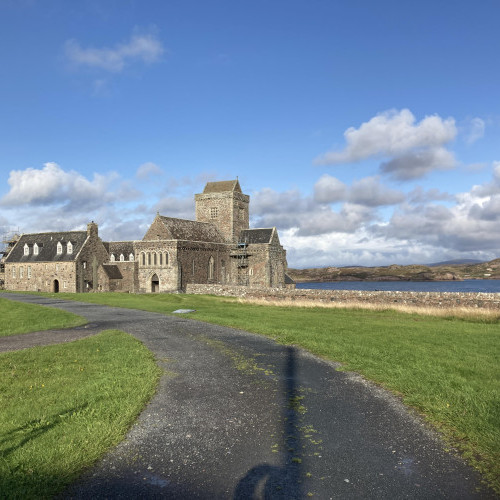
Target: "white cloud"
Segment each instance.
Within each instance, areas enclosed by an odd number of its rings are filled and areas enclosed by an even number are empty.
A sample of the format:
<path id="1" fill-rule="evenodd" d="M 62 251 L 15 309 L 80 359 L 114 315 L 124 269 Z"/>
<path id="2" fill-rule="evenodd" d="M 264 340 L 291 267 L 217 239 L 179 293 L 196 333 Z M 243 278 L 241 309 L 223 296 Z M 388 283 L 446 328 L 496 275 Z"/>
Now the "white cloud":
<path id="1" fill-rule="evenodd" d="M 327 174 L 324 174 L 316 183 L 314 186 L 314 199 L 319 203 L 333 203 L 346 200 L 347 194 L 347 186 L 338 179 Z"/>
<path id="2" fill-rule="evenodd" d="M 476 117 L 469 120 L 465 127 L 465 132 L 464 130 L 465 137 L 464 139 L 467 144 L 471 144 L 475 142 L 484 136 L 486 125 L 485 121 L 480 118 Z"/>
<path id="3" fill-rule="evenodd" d="M 345 131 L 344 136 L 347 144 L 344 150 L 337 152 L 333 151 L 326 153 L 318 158 L 317 162 L 323 164 L 330 164 L 351 163 L 371 157 L 381 157 L 396 156 L 415 149 L 440 147 L 454 139 L 457 132 L 454 119 L 448 117 L 445 121 L 436 115 L 426 117 L 417 124 L 415 116 L 407 108 L 400 111 L 392 110 L 381 113 L 361 125 L 359 129 L 351 127 Z"/>
<path id="4" fill-rule="evenodd" d="M 371 207 L 395 205 L 404 201 L 405 197 L 404 193 L 387 187 L 381 184 L 379 177 L 367 177 L 354 182 L 350 190 L 349 197 L 349 202 Z"/>
<path id="5" fill-rule="evenodd" d="M 90 181 L 75 171 L 64 171 L 57 163 L 49 162 L 41 169 L 28 168 L 24 170 L 11 170 L 8 182 L 11 189 L 0 201 L 3 206 L 55 204 L 59 202 L 74 201 L 98 200 L 102 203 L 112 200 L 113 196 L 109 193 L 108 188 L 111 183 L 117 179 L 117 174 L 112 173 L 106 176 L 99 174 L 94 174 L 94 179 Z"/>
<path id="6" fill-rule="evenodd" d="M 136 173 L 136 177 L 139 179 L 144 180 L 150 179 L 152 177 L 162 175 L 163 173 L 162 169 L 153 162 L 147 162 L 139 166 Z"/>
<path id="7" fill-rule="evenodd" d="M 454 154 L 444 148 L 434 148 L 425 150 L 410 152 L 395 158 L 387 162 L 381 163 L 380 168 L 381 172 L 389 175 L 398 180 L 408 180 L 420 178 L 434 170 L 445 170 L 453 168 L 456 164 Z"/>
<path id="8" fill-rule="evenodd" d="M 115 73 L 121 72 L 127 64 L 137 61 L 148 63 L 158 62 L 165 51 L 161 42 L 153 33 L 148 34 L 134 34 L 131 38 L 129 42 L 115 45 L 113 48 L 106 47 L 102 48 L 82 48 L 77 40 L 72 39 L 65 42 L 65 54 L 68 60 L 76 66 L 96 68 Z"/>
<path id="9" fill-rule="evenodd" d="M 330 151 L 316 158 L 315 162 L 319 164 L 328 164 L 335 165 L 356 162 L 370 158 L 388 158 L 381 165 L 381 172 L 388 174 L 399 180 L 407 180 L 421 177 L 435 169 L 445 169 L 454 167 L 456 163 L 454 156 L 444 146 L 456 137 L 457 129 L 453 118 L 443 119 L 436 115 L 426 117 L 417 123 L 414 115 L 407 108 L 400 111 L 394 110 L 381 113 L 361 125 L 358 129 L 351 127 L 345 131 L 344 135 L 346 143 L 345 149 L 338 151 Z"/>

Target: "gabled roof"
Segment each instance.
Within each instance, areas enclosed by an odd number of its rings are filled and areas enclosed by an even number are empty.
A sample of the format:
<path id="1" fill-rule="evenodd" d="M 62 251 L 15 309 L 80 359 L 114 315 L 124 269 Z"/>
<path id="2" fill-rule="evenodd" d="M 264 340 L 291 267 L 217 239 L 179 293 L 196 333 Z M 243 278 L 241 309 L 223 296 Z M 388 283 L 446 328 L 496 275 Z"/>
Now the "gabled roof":
<path id="1" fill-rule="evenodd" d="M 249 244 L 266 244 L 270 243 L 273 235 L 274 228 L 263 228 L 261 229 L 245 229 L 240 232 L 239 242 Z"/>
<path id="2" fill-rule="evenodd" d="M 119 241 L 117 242 L 113 241 L 107 243 L 106 241 L 105 246 L 108 253 L 113 254 L 117 257 L 121 254 L 128 258 L 129 255 L 134 253 L 134 241 Z"/>
<path id="3" fill-rule="evenodd" d="M 228 180 L 230 181 L 207 182 L 207 183 L 204 189 L 203 194 L 212 193 L 231 192 L 235 192 L 242 193 L 242 191 L 238 180 Z"/>
<path id="4" fill-rule="evenodd" d="M 21 236 L 18 242 L 6 258 L 6 262 L 10 263 L 15 262 L 56 262 L 73 261 L 82 247 L 88 236 L 87 231 L 71 231 L 69 232 L 61 232 L 39 233 L 25 234 Z M 57 246 L 59 242 L 62 244 L 62 254 L 57 254 Z M 72 253 L 68 254 L 68 241 L 73 245 Z M 29 255 L 24 255 L 24 248 L 28 244 L 29 251 Z M 34 249 L 35 243 L 38 247 L 38 255 L 34 255 Z"/>
<path id="5" fill-rule="evenodd" d="M 116 264 L 103 264 L 102 268 L 105 273 L 109 279 L 122 279 L 123 277 L 121 272 L 119 268 Z"/>
<path id="6" fill-rule="evenodd" d="M 177 240 L 198 241 L 220 243 L 226 242 L 214 224 L 168 217 L 162 216 L 158 216 L 166 228 L 169 234 L 171 239 Z"/>

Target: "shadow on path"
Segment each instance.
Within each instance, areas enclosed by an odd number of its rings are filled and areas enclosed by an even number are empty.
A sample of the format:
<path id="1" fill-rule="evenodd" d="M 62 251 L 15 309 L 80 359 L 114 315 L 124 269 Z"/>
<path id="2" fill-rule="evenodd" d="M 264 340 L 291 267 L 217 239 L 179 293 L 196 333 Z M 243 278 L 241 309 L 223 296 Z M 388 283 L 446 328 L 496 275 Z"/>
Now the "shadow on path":
<path id="1" fill-rule="evenodd" d="M 283 409 L 283 439 L 285 448 L 282 452 L 282 466 L 275 466 L 264 463 L 254 467 L 239 481 L 234 494 L 233 500 L 242 500 L 259 498 L 266 499 L 297 499 L 302 498 L 302 491 L 300 479 L 301 473 L 301 460 L 300 453 L 301 447 L 298 417 L 296 405 L 299 400 L 297 385 L 296 352 L 295 347 L 287 346 L 284 374 L 284 385 L 282 393 L 283 399 L 282 405 Z"/>

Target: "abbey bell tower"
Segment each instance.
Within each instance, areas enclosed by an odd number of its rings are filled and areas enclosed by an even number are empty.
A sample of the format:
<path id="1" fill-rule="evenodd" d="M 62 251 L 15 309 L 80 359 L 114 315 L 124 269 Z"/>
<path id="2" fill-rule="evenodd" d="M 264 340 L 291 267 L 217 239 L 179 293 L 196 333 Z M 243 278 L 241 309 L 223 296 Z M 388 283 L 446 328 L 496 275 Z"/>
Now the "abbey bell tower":
<path id="1" fill-rule="evenodd" d="M 238 180 L 232 180 L 230 181 L 208 182 L 205 187 L 203 193 L 195 195 L 196 222 L 207 222 L 216 225 L 220 232 L 228 242 L 237 243 L 241 231 L 249 228 L 249 204 L 250 196 L 243 194 Z"/>

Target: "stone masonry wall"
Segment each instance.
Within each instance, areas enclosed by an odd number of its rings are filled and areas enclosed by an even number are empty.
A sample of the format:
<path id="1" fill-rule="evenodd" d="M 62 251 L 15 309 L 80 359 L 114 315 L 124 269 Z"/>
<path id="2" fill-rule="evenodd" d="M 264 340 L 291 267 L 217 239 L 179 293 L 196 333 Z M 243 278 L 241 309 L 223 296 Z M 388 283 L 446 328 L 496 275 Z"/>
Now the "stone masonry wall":
<path id="1" fill-rule="evenodd" d="M 259 288 L 240 286 L 208 285 L 189 284 L 186 288 L 186 293 L 197 294 L 210 294 L 224 296 L 234 296 L 272 300 L 313 301 L 324 303 L 350 303 L 354 302 L 393 305 L 404 305 L 422 307 L 451 308 L 464 307 L 496 309 L 500 310 L 500 293 L 417 292 L 360 291 L 344 290 L 327 290 L 268 288 Z"/>

